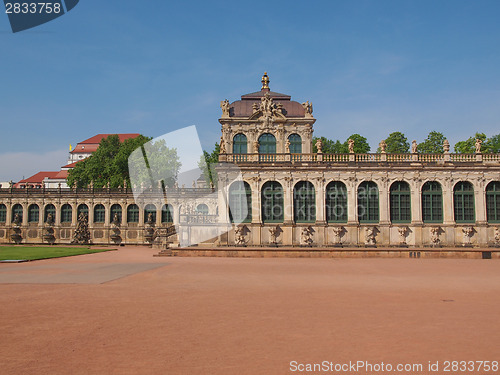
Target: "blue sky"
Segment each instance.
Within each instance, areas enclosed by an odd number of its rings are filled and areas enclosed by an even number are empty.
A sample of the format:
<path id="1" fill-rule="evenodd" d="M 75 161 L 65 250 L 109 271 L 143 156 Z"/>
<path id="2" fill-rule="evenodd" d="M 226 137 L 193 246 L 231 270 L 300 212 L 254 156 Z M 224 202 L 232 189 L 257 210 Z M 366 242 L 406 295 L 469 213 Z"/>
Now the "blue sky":
<path id="1" fill-rule="evenodd" d="M 81 0 L 79 5 L 63 17 L 34 29 L 12 35 L 6 14 L 0 15 L 1 78 L 0 91 L 0 181 L 17 180 L 41 170 L 57 170 L 65 163 L 68 146 L 97 134 L 139 132 L 149 136 L 157 136 L 190 125 L 197 125 L 204 148 L 211 148 L 220 136 L 220 99 L 237 100 L 243 94 L 259 90 L 262 73 L 269 72 L 272 90 L 291 95 L 294 101 L 312 101 L 316 119 L 315 134 L 344 141 L 351 133 L 359 133 L 368 138 L 373 150 L 392 131 L 402 131 L 411 140 L 423 141 L 431 129 L 443 132 L 453 144 L 481 131 L 490 136 L 500 133 L 500 1 L 315 1 L 310 3 L 287 1 L 220 2 L 214 1 L 122 1 Z"/>

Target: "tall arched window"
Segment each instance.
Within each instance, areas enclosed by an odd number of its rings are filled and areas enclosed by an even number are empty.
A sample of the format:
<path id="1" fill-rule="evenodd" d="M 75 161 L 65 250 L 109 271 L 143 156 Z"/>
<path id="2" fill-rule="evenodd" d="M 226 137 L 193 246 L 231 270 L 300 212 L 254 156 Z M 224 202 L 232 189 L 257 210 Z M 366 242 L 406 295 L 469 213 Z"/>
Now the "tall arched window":
<path id="1" fill-rule="evenodd" d="M 234 136 L 233 141 L 233 154 L 247 154 L 247 137 L 243 134 L 239 133 Z"/>
<path id="2" fill-rule="evenodd" d="M 88 216 L 89 212 L 89 209 L 87 205 L 85 204 L 80 204 L 77 208 L 77 217 L 79 217 L 82 213 Z"/>
<path id="3" fill-rule="evenodd" d="M 246 182 L 241 181 L 237 181 L 232 184 L 229 189 L 229 213 L 231 222 L 235 222 L 239 223 L 244 222 L 246 223 L 251 222 L 251 190 L 250 185 Z"/>
<path id="4" fill-rule="evenodd" d="M 139 207 L 135 204 L 130 204 L 127 208 L 127 223 L 138 223 L 139 221 Z"/>
<path id="5" fill-rule="evenodd" d="M 0 204 L 0 222 L 4 223 L 6 222 L 7 214 L 7 208 L 5 204 Z"/>
<path id="6" fill-rule="evenodd" d="M 13 223 L 16 216 L 17 214 L 19 217 L 20 222 L 23 222 L 23 209 L 22 205 L 18 204 L 15 204 L 12 208 L 12 215 L 11 219 Z"/>
<path id="7" fill-rule="evenodd" d="M 64 204 L 61 208 L 61 223 L 71 223 L 72 221 L 72 209 L 71 205 L 67 204 Z"/>
<path id="8" fill-rule="evenodd" d="M 263 185 L 261 193 L 262 211 L 262 219 L 264 223 L 272 223 L 283 222 L 284 218 L 284 206 L 283 191 L 282 187 L 278 182 L 274 181 L 268 181 Z"/>
<path id="9" fill-rule="evenodd" d="M 94 208 L 94 223 L 104 223 L 105 221 L 105 209 L 104 205 L 100 204 L 97 204 Z"/>
<path id="10" fill-rule="evenodd" d="M 500 223 L 500 181 L 495 181 L 488 184 L 486 188 L 486 201 L 487 221 L 493 223 Z"/>
<path id="11" fill-rule="evenodd" d="M 339 181 L 332 181 L 327 185 L 326 190 L 326 200 L 325 204 L 326 208 L 326 218 L 327 222 L 336 222 L 343 223 L 347 222 L 347 190 L 345 184 Z"/>
<path id="12" fill-rule="evenodd" d="M 379 193 L 377 184 L 371 181 L 365 181 L 360 184 L 358 188 L 358 216 L 359 222 L 364 223 L 374 223 L 379 221 Z"/>
<path id="13" fill-rule="evenodd" d="M 475 221 L 474 193 L 473 185 L 469 182 L 465 181 L 460 181 L 455 185 L 454 190 L 454 208 L 455 222 L 460 223 L 471 223 Z"/>
<path id="14" fill-rule="evenodd" d="M 36 204 L 31 204 L 28 208 L 28 222 L 30 223 L 34 223 L 39 222 L 39 206 Z"/>
<path id="15" fill-rule="evenodd" d="M 209 211 L 208 206 L 205 204 L 199 204 L 196 208 L 196 213 L 203 215 L 208 215 Z"/>
<path id="16" fill-rule="evenodd" d="M 422 218 L 424 223 L 443 223 L 443 212 L 442 193 L 442 189 L 440 184 L 436 181 L 428 181 L 423 185 L 422 190 Z"/>
<path id="17" fill-rule="evenodd" d="M 390 190 L 390 212 L 391 222 L 398 223 L 411 223 L 411 200 L 410 187 L 408 183 L 403 181 L 396 181 L 391 185 Z"/>
<path id="18" fill-rule="evenodd" d="M 156 221 L 156 206 L 152 204 L 149 204 L 145 206 L 144 211 L 144 221 L 145 223 L 149 221 L 150 219 L 150 213 L 151 215 L 151 219 L 154 224 Z"/>
<path id="19" fill-rule="evenodd" d="M 276 140 L 273 134 L 265 133 L 260 136 L 258 140 L 259 144 L 259 153 L 262 154 L 275 154 L 276 152 Z"/>
<path id="20" fill-rule="evenodd" d="M 293 200 L 294 206 L 294 221 L 300 223 L 307 223 L 314 222 L 316 217 L 315 195 L 315 191 L 314 187 L 312 183 L 308 181 L 300 181 L 295 185 L 294 190 Z"/>
<path id="21" fill-rule="evenodd" d="M 55 221 L 56 217 L 56 209 L 54 205 L 52 204 L 48 204 L 45 206 L 44 213 L 44 222 L 47 222 L 49 214 L 50 215 L 52 215 L 52 219 L 54 223 Z"/>
<path id="22" fill-rule="evenodd" d="M 293 153 L 298 154 L 302 153 L 302 142 L 301 137 L 297 134 L 291 134 L 288 138 L 288 139 L 290 143 L 290 153 L 295 154 Z"/>
<path id="23" fill-rule="evenodd" d="M 119 223 L 123 222 L 122 221 L 122 208 L 120 204 L 114 204 L 111 206 L 110 213 L 110 222 L 113 222 L 115 219 L 115 215 L 117 216 L 118 222 Z"/>
<path id="24" fill-rule="evenodd" d="M 173 209 L 172 205 L 168 204 L 164 205 L 163 205 L 161 213 L 161 222 L 164 223 L 173 223 Z"/>

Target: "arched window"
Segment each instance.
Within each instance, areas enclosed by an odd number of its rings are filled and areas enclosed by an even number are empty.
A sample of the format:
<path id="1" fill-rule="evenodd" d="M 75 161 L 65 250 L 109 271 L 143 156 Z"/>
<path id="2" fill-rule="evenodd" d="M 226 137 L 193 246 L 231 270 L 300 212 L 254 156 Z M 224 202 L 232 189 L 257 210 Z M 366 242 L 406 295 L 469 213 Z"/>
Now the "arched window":
<path id="1" fill-rule="evenodd" d="M 153 223 L 156 223 L 156 206 L 152 204 L 149 204 L 145 206 L 144 211 L 144 221 L 145 223 L 149 221 L 150 219 L 150 213 L 151 215 L 151 219 Z"/>
<path id="2" fill-rule="evenodd" d="M 13 222 L 17 214 L 19 216 L 20 222 L 23 222 L 23 209 L 22 205 L 18 204 L 15 204 L 12 208 L 12 220 Z"/>
<path id="3" fill-rule="evenodd" d="M 138 223 L 139 221 L 139 208 L 136 204 L 132 204 L 127 207 L 127 223 Z"/>
<path id="4" fill-rule="evenodd" d="M 236 134 L 233 139 L 233 154 L 246 154 L 247 152 L 247 137 L 243 134 L 239 133 L 241 134 Z"/>
<path id="5" fill-rule="evenodd" d="M 327 185 L 326 190 L 326 200 L 325 204 L 326 208 L 326 218 L 327 222 L 336 222 L 343 223 L 347 222 L 347 190 L 345 184 L 339 181 L 332 181 Z"/>
<path id="6" fill-rule="evenodd" d="M 164 205 L 163 204 L 161 215 L 161 222 L 164 223 L 173 223 L 173 209 L 172 205 L 168 204 Z"/>
<path id="7" fill-rule="evenodd" d="M 460 181 L 455 185 L 454 190 L 454 208 L 455 222 L 460 223 L 471 223 L 475 221 L 474 193 L 473 185 L 469 182 L 465 181 Z"/>
<path id="8" fill-rule="evenodd" d="M 270 223 L 283 222 L 284 218 L 284 206 L 283 191 L 282 187 L 278 182 L 274 181 L 268 181 L 263 185 L 261 193 L 262 211 L 262 219 L 264 223 Z"/>
<path id="9" fill-rule="evenodd" d="M 61 208 L 61 222 L 64 223 L 71 223 L 72 221 L 72 209 L 71 205 L 67 204 L 64 204 Z"/>
<path id="10" fill-rule="evenodd" d="M 290 143 L 289 149 L 290 147 L 290 153 L 294 154 L 298 154 L 302 153 L 302 142 L 301 137 L 297 134 L 291 134 L 288 138 L 288 139 Z"/>
<path id="11" fill-rule="evenodd" d="M 196 213 L 203 215 L 208 215 L 209 211 L 208 206 L 205 204 L 199 204 L 196 208 Z"/>
<path id="12" fill-rule="evenodd" d="M 5 204 L 0 204 L 0 222 L 4 223 L 6 222 L 7 214 L 7 208 Z"/>
<path id="13" fill-rule="evenodd" d="M 251 190 L 250 185 L 246 182 L 241 181 L 237 181 L 232 184 L 229 189 L 229 213 L 231 222 L 235 222 L 239 223 L 244 222 L 246 223 L 251 222 Z"/>
<path id="14" fill-rule="evenodd" d="M 396 181 L 391 185 L 390 190 L 390 214 L 391 222 L 398 223 L 411 223 L 411 202 L 410 187 L 408 183 L 403 181 Z"/>
<path id="15" fill-rule="evenodd" d="M 486 201 L 487 221 L 493 223 L 500 223 L 500 181 L 495 181 L 488 184 L 486 188 Z"/>
<path id="16" fill-rule="evenodd" d="M 293 200 L 294 206 L 294 221 L 300 223 L 307 223 L 314 222 L 316 216 L 315 195 L 315 191 L 314 187 L 312 183 L 307 181 L 300 181 L 295 185 L 294 190 Z"/>
<path id="17" fill-rule="evenodd" d="M 276 152 L 276 140 L 273 134 L 265 133 L 260 136 L 258 140 L 259 144 L 259 153 L 262 154 L 275 154 Z"/>
<path id="18" fill-rule="evenodd" d="M 88 216 L 89 210 L 88 206 L 85 204 L 80 204 L 77 208 L 77 217 L 79 217 L 82 213 Z"/>
<path id="19" fill-rule="evenodd" d="M 44 222 L 47 222 L 49 214 L 50 215 L 52 215 L 52 221 L 55 222 L 56 209 L 54 205 L 52 204 L 48 204 L 45 206 L 44 213 Z"/>
<path id="20" fill-rule="evenodd" d="M 442 223 L 443 221 L 442 189 L 440 184 L 435 181 L 428 181 L 423 185 L 422 190 L 422 218 L 424 223 Z"/>
<path id="21" fill-rule="evenodd" d="M 30 223 L 34 223 L 39 222 L 39 206 L 35 204 L 31 204 L 28 208 L 28 222 Z"/>
<path id="22" fill-rule="evenodd" d="M 374 223 L 379 221 L 379 193 L 377 184 L 371 181 L 365 181 L 360 184 L 358 188 L 358 216 L 359 222 L 364 223 Z"/>
<path id="23" fill-rule="evenodd" d="M 105 209 L 104 205 L 100 204 L 97 204 L 94 208 L 94 223 L 104 223 L 105 221 Z"/>
<path id="24" fill-rule="evenodd" d="M 115 219 L 115 215 L 117 216 L 118 222 L 119 223 L 123 222 L 122 221 L 122 209 L 121 205 L 117 204 L 113 204 L 111 207 L 110 212 L 110 222 L 113 222 Z"/>

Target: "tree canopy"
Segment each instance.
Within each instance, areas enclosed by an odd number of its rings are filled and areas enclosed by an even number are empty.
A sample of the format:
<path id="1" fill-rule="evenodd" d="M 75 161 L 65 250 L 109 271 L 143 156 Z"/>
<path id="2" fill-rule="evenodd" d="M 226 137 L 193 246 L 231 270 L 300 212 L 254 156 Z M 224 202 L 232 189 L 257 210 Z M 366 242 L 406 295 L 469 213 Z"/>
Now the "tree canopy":
<path id="1" fill-rule="evenodd" d="M 486 153 L 489 152 L 489 144 L 488 146 L 487 138 L 485 134 L 476 132 L 474 136 L 470 137 L 464 141 L 460 141 L 455 144 L 454 149 L 455 153 L 474 153 L 476 148 L 475 147 L 476 140 L 479 139 L 483 141 L 482 148 L 482 152 Z"/>
<path id="2" fill-rule="evenodd" d="M 443 153 L 444 152 L 443 148 L 443 144 L 446 138 L 442 133 L 435 131 L 431 131 L 428 135 L 426 139 L 418 145 L 418 150 L 420 153 L 435 154 Z"/>
<path id="3" fill-rule="evenodd" d="M 327 154 L 348 153 L 348 140 L 353 138 L 354 142 L 354 153 L 367 153 L 370 151 L 370 147 L 368 143 L 366 138 L 358 134 L 353 134 L 343 143 L 338 140 L 334 141 L 326 138 L 327 137 L 313 137 L 313 152 L 317 153 L 316 140 L 321 139 L 323 145 L 322 148 L 323 153 Z"/>
<path id="4" fill-rule="evenodd" d="M 199 168 L 201 169 L 208 185 L 213 184 L 213 186 L 217 186 L 218 176 L 217 178 L 217 173 L 214 167 L 219 161 L 220 148 L 220 144 L 215 143 L 214 148 L 210 153 L 204 150 L 203 152 L 203 156 L 198 164 Z"/>
<path id="5" fill-rule="evenodd" d="M 386 146 L 386 152 L 391 154 L 404 153 L 408 153 L 410 145 L 406 137 L 403 133 L 399 132 L 394 132 L 389 134 L 388 138 L 385 139 Z M 376 151 L 380 153 L 380 148 Z"/>
<path id="6" fill-rule="evenodd" d="M 118 135 L 111 135 L 106 138 L 102 139 L 97 150 L 89 157 L 77 163 L 73 169 L 69 171 L 67 181 L 69 186 L 80 188 L 89 187 L 91 184 L 97 188 L 107 187 L 109 182 L 110 188 L 115 188 L 122 187 L 125 181 L 130 187 L 129 162 L 129 156 L 138 148 L 150 141 L 152 139 L 141 135 L 132 139 L 128 139 L 123 142 L 120 142 Z M 160 162 L 155 161 L 159 154 L 148 152 L 148 157 L 147 162 L 152 169 L 157 168 Z M 180 168 L 180 163 L 174 150 L 175 155 L 172 155 L 173 168 Z M 157 142 L 155 151 L 160 152 L 166 152 L 166 145 Z"/>

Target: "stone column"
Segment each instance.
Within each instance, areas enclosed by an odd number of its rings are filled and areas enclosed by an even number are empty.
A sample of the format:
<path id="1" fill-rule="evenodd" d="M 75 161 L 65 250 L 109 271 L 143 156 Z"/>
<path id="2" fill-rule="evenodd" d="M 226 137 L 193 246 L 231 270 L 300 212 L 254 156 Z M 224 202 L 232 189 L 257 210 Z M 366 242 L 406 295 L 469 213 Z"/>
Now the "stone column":
<path id="1" fill-rule="evenodd" d="M 439 181 L 442 187 L 443 211 L 443 225 L 450 225 L 454 224 L 454 213 L 453 190 L 453 183 L 451 180 L 447 181 L 443 181 Z"/>
<path id="2" fill-rule="evenodd" d="M 421 194 L 421 189 L 422 185 L 421 180 L 414 181 L 410 184 L 411 188 L 411 209 L 412 223 L 417 225 L 422 224 L 422 217 Z"/>
<path id="3" fill-rule="evenodd" d="M 474 189 L 474 193 L 475 203 L 474 201 L 475 215 L 476 223 L 479 225 L 483 225 L 487 223 L 486 202 L 486 194 L 484 181 L 480 180 L 476 182 L 473 182 Z"/>
<path id="4" fill-rule="evenodd" d="M 321 225 L 322 225 L 326 224 L 325 205 L 325 179 L 321 177 L 317 179 L 318 183 L 317 184 L 317 190 L 315 195 L 316 197 L 316 224 Z"/>
<path id="5" fill-rule="evenodd" d="M 357 196 L 357 189 L 358 185 L 357 183 L 357 179 L 347 182 L 348 206 L 348 224 L 358 224 Z"/>

